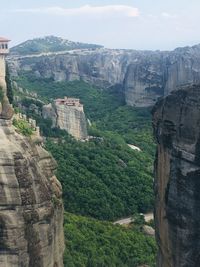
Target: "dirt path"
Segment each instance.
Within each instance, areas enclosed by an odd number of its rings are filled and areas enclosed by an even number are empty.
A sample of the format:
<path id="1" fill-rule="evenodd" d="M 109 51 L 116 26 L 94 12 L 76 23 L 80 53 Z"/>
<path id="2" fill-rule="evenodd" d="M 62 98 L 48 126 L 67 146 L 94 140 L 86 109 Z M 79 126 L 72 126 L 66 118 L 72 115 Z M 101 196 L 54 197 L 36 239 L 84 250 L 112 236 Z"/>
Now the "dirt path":
<path id="1" fill-rule="evenodd" d="M 127 217 L 129 218 L 125 218 L 115 221 L 114 224 L 124 225 L 129 224 L 133 221 L 135 221 L 131 218 L 133 217 Z M 148 214 L 144 214 L 145 221 L 148 222 L 154 218 L 153 213 L 146 213 Z"/>

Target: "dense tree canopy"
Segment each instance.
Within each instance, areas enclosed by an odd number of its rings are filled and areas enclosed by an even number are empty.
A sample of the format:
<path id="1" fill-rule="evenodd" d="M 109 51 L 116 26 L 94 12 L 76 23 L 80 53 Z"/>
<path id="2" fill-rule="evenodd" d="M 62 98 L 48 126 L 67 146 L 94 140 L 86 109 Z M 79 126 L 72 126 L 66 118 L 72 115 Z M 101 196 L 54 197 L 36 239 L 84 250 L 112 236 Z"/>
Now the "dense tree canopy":
<path id="1" fill-rule="evenodd" d="M 152 237 L 148 237 L 133 227 L 126 228 L 106 222 L 102 222 L 84 217 L 72 215 L 73 214 L 66 213 L 64 226 L 66 241 L 66 248 L 64 256 L 64 262 L 66 267 L 136 267 L 143 264 L 147 264 L 152 267 L 155 266 L 155 260 L 156 248 L 155 241 Z"/>

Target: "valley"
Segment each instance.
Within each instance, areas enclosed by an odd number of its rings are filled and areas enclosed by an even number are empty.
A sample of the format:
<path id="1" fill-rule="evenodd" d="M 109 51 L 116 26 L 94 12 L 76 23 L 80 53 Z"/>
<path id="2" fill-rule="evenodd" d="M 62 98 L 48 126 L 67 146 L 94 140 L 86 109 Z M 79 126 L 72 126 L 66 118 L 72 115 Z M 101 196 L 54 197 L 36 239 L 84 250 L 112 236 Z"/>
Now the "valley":
<path id="1" fill-rule="evenodd" d="M 166 130 L 166 137 L 175 134 L 174 125 L 164 119 L 160 126 L 163 117 L 155 111 L 162 105 L 162 97 L 152 110 L 152 105 L 161 97 L 169 95 L 166 99 L 170 102 L 179 92 L 181 87 L 184 91 L 186 81 L 191 84 L 200 80 L 200 68 L 197 61 L 200 56 L 199 46 L 179 48 L 171 52 L 122 50 L 111 50 L 89 45 L 75 44 L 52 37 L 30 41 L 15 48 L 8 59 L 8 68 L 6 78 L 7 87 L 2 116 L 8 116 L 12 117 L 13 109 L 8 100 L 13 104 L 15 114 L 12 127 L 17 134 L 24 136 L 25 140 L 34 140 L 36 148 L 46 149 L 56 161 L 57 165 L 53 170 L 58 180 L 53 176 L 50 180 L 57 189 L 62 185 L 64 213 L 64 224 L 65 242 L 64 267 L 88 267 L 92 266 L 123 267 L 155 266 L 157 249 L 154 228 L 162 224 L 172 227 L 179 227 L 164 221 L 159 212 L 165 213 L 159 202 L 158 193 L 164 200 L 163 192 L 154 179 L 153 171 L 156 147 L 155 140 L 160 147 L 160 135 L 164 134 L 163 141 L 161 140 L 170 152 L 172 148 L 165 139 Z M 50 203 L 54 210 L 62 206 L 60 190 L 58 199 L 55 188 Z M 154 201 L 153 183 L 156 194 L 157 209 L 155 226 L 153 219 Z M 159 255 L 166 256 L 162 251 L 162 244 L 157 236 Z M 56 52 L 52 39 L 58 45 L 60 41 L 63 45 Z M 51 167 L 44 155 L 45 167 L 47 171 Z M 184 101 L 187 94 L 181 92 L 182 104 L 187 105 Z M 154 138 L 152 126 L 152 111 L 154 116 Z M 168 150 L 162 154 L 162 144 L 160 155 L 166 157 Z M 165 161 L 155 165 L 159 169 Z M 167 237 L 163 236 L 163 242 L 168 243 Z M 161 132 L 157 131 L 161 126 L 165 129 Z M 33 45 L 34 51 L 29 50 Z M 70 44 L 68 52 L 66 47 Z M 5 113 L 6 107 L 9 112 Z"/>
<path id="2" fill-rule="evenodd" d="M 161 1 L 135 0 L 69 0 L 17 1 L 1 1 L 0 16 L 1 29 L 0 36 L 0 267 L 200 267 L 200 85 L 200 52 L 199 17 L 200 1 L 176 0 Z"/>
<path id="3" fill-rule="evenodd" d="M 113 225 L 113 222 L 120 218 L 128 216 L 136 216 L 140 213 L 145 213 L 153 210 L 153 160 L 155 147 L 152 135 L 150 109 L 125 106 L 124 96 L 119 85 L 107 90 L 98 86 L 95 86 L 84 81 L 56 81 L 41 77 L 36 78 L 30 73 L 22 73 L 18 76 L 11 76 L 15 82 L 14 91 L 14 105 L 17 112 L 21 112 L 36 120 L 42 134 L 46 138 L 45 147 L 54 157 L 58 165 L 56 174 L 63 187 L 63 200 L 66 213 L 65 218 L 65 229 L 66 247 L 64 259 L 66 266 L 99 266 L 112 266 L 110 260 L 112 256 L 114 266 L 137 266 L 143 264 L 154 266 L 156 246 L 154 238 L 143 233 L 141 229 L 145 223 L 139 220 L 127 229 L 122 226 Z M 93 137 L 89 141 L 83 142 L 74 138 L 61 129 L 53 128 L 51 118 L 45 120 L 42 116 L 42 106 L 51 102 L 58 98 L 66 97 L 79 98 L 83 105 L 86 118 L 90 120 L 90 125 L 87 125 L 88 135 Z M 131 256 L 127 258 L 129 242 L 133 244 Z M 132 144 L 140 148 L 142 152 L 134 149 L 127 144 Z M 84 248 L 83 240 L 85 240 L 88 249 Z M 86 234 L 88 230 L 92 239 Z M 117 243 L 113 233 L 118 238 Z M 117 253 L 120 248 L 122 254 Z M 76 224 L 82 227 L 77 229 Z M 139 246 L 141 250 L 140 256 L 139 253 Z M 101 231 L 101 236 L 97 237 Z M 78 250 L 73 249 L 78 246 Z M 138 255 L 136 260 L 134 255 Z M 99 255 L 98 250 L 102 251 Z M 106 252 L 107 257 L 103 256 Z"/>

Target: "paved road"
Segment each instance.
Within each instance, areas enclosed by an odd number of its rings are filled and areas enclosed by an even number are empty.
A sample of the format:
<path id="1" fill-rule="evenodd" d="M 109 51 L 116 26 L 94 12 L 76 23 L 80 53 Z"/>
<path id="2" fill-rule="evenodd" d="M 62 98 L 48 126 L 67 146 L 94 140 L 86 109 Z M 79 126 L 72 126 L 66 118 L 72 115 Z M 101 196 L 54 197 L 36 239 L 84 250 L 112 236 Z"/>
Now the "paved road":
<path id="1" fill-rule="evenodd" d="M 115 221 L 114 224 L 125 225 L 129 224 L 134 220 L 130 217 L 126 218 L 125 218 Z M 146 213 L 148 214 L 144 214 L 145 221 L 148 222 L 153 219 L 153 213 Z"/>

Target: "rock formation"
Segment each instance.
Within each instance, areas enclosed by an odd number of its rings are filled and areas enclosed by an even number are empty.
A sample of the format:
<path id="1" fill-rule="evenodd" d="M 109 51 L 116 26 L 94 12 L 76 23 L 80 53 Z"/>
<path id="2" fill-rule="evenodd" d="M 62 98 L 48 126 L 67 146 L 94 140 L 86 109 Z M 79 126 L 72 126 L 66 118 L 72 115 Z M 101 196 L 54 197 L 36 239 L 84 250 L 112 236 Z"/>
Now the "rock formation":
<path id="1" fill-rule="evenodd" d="M 8 53 L 8 42 L 10 41 L 4 38 L 0 37 L 0 118 L 9 119 L 11 119 L 13 115 L 13 110 L 8 100 L 7 93 L 7 85 L 5 80 L 6 74 L 6 70 L 5 57 Z"/>
<path id="2" fill-rule="evenodd" d="M 21 71 L 34 74 L 37 78 L 51 78 L 55 81 L 65 81 L 82 80 L 104 88 L 120 85 L 124 93 L 127 105 L 143 107 L 154 105 L 159 97 L 168 95 L 171 91 L 171 89 L 176 90 L 177 87 L 187 84 L 194 84 L 200 82 L 200 45 L 190 47 L 178 48 L 171 52 L 122 50 L 106 49 L 103 48 L 91 50 L 84 50 L 45 54 L 34 56 L 13 56 L 9 58 L 9 63 L 14 76 L 20 75 Z"/>
<path id="3" fill-rule="evenodd" d="M 63 267 L 63 261 L 64 240 L 63 231 L 63 216 L 62 193 L 61 186 L 54 174 L 56 166 L 55 162 L 49 154 L 39 145 L 35 144 L 35 140 L 31 140 L 16 133 L 11 121 L 2 119 L 0 121 L 0 266 L 5 267 Z"/>
<path id="4" fill-rule="evenodd" d="M 199 211 L 200 205 L 200 114 L 200 85 L 184 87 L 168 96 L 157 103 L 153 111 L 153 122 L 155 138 L 158 144 L 157 157 L 155 164 L 155 186 L 156 202 L 155 217 L 157 241 L 159 248 L 158 262 L 157 267 L 196 267 L 200 266 L 200 238 L 199 234 L 200 222 L 200 215 Z"/>
<path id="5" fill-rule="evenodd" d="M 1 93 L 0 128 L 0 266 L 5 267 L 63 267 L 64 240 L 63 227 L 63 216 L 62 189 L 60 184 L 54 174 L 56 164 L 52 157 L 42 148 L 40 138 L 37 136 L 31 139 L 18 134 L 12 124 L 13 109 L 9 103 L 7 96 L 7 87 L 5 79 L 5 56 L 8 52 L 7 45 L 8 40 L 0 37 L 0 89 Z"/>
<path id="6" fill-rule="evenodd" d="M 45 119 L 49 119 L 48 118 L 52 120 L 52 127 L 56 127 L 65 130 L 74 137 L 79 140 L 83 140 L 87 138 L 87 123 L 82 104 L 80 104 L 79 99 L 69 98 L 66 98 L 62 99 L 58 99 L 54 101 L 54 103 L 43 106 L 43 116 Z"/>

